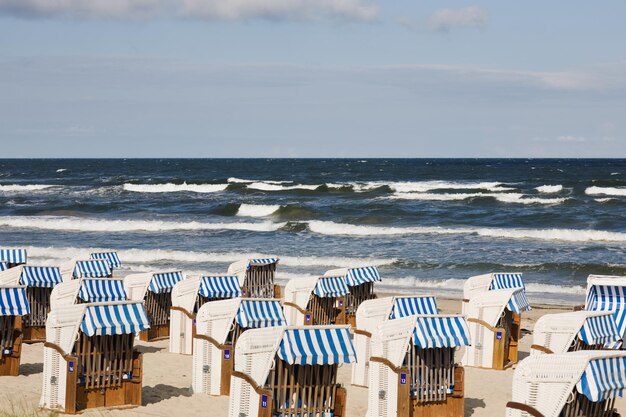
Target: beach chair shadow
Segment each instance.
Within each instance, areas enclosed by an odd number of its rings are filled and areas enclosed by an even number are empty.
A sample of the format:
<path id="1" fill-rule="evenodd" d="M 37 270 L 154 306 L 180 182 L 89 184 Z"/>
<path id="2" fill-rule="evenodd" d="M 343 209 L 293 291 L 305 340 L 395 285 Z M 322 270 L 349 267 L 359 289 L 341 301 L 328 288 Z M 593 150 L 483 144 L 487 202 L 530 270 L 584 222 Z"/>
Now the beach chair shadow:
<path id="1" fill-rule="evenodd" d="M 28 376 L 31 375 L 39 374 L 43 372 L 43 363 L 29 363 L 27 364 L 22 364 L 20 368 L 20 375 Z"/>
<path id="2" fill-rule="evenodd" d="M 155 404 L 168 399 L 181 396 L 185 397 L 189 397 L 192 395 L 191 390 L 187 387 L 182 388 L 164 384 L 158 384 L 154 386 L 144 386 L 142 393 L 142 405 L 145 406 L 151 404 Z"/>
<path id="3" fill-rule="evenodd" d="M 475 410 L 479 408 L 484 408 L 486 407 L 486 403 L 483 399 L 471 398 L 466 397 L 464 406 L 465 410 L 465 416 L 469 417 L 473 415 Z"/>
<path id="4" fill-rule="evenodd" d="M 144 353 L 156 353 L 162 351 L 166 349 L 166 347 L 147 346 L 145 345 L 137 345 L 136 348 L 139 352 Z"/>

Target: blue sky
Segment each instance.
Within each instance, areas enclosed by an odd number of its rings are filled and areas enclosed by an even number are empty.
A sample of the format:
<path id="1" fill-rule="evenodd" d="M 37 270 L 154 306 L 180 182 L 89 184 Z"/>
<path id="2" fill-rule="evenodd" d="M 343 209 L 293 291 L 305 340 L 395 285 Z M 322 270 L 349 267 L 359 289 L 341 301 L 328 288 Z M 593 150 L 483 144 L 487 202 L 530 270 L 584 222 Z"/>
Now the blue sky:
<path id="1" fill-rule="evenodd" d="M 622 1 L 513 2 L 491 1 L 245 0 L 0 0 L 0 138 L 4 157 L 353 157 L 626 157 L 626 24 L 626 3 Z"/>

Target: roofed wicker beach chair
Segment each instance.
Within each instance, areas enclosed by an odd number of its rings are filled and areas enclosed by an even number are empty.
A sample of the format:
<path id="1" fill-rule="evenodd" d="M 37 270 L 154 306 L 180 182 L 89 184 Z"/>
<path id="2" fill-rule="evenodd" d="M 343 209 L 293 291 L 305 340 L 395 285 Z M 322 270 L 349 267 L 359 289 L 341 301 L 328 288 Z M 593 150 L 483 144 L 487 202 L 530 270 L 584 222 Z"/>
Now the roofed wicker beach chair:
<path id="1" fill-rule="evenodd" d="M 622 341 L 612 311 L 577 311 L 557 314 L 548 314 L 539 318 L 533 329 L 533 343 L 531 347 L 531 354 L 554 353 L 562 353 L 583 350 L 599 350 L 607 348 L 619 348 Z"/>
<path id="2" fill-rule="evenodd" d="M 233 367 L 238 340 L 246 329 L 262 328 L 287 325 L 279 299 L 234 298 L 204 304 L 198 312 L 196 322 L 196 334 L 194 338 L 192 382 L 192 388 L 195 393 L 203 393 L 213 395 L 230 395 L 230 380 Z"/>
<path id="3" fill-rule="evenodd" d="M 246 330 L 239 338 L 235 355 L 235 371 L 232 372 L 229 417 L 293 417 L 297 416 L 328 417 L 346 417 L 346 390 L 337 383 L 337 373 L 339 365 L 355 362 L 355 353 L 350 336 L 349 326 L 294 326 Z"/>
<path id="4" fill-rule="evenodd" d="M 346 297 L 350 294 L 344 275 L 338 276 L 327 276 L 291 279 L 284 288 L 284 308 L 288 323 L 292 325 L 325 325 L 345 323 Z"/>
<path id="5" fill-rule="evenodd" d="M 170 316 L 170 339 L 169 347 L 171 353 L 187 354 L 191 355 L 193 351 L 193 339 L 195 332 L 196 315 L 201 307 L 208 302 L 233 298 L 242 296 L 239 277 L 235 276 L 192 276 L 180 281 L 172 287 L 171 296 L 172 304 Z"/>
<path id="6" fill-rule="evenodd" d="M 30 313 L 22 317 L 22 330 L 24 343 L 32 343 L 45 341 L 45 327 L 47 316 L 50 310 L 50 299 L 51 293 L 54 287 L 62 282 L 62 277 L 59 267 L 43 266 L 20 265 L 0 273 L 0 285 L 18 286 L 22 285 L 26 287 L 26 292 L 30 309 Z"/>
<path id="7" fill-rule="evenodd" d="M 345 322 L 336 324 L 348 324 L 354 327 L 356 324 L 356 312 L 361 303 L 367 300 L 375 299 L 376 295 L 374 291 L 374 284 L 381 281 L 380 273 L 375 266 L 366 266 L 368 267 L 348 268 L 336 269 L 325 272 L 324 276 L 344 276 L 349 289 L 349 293 L 346 297 L 346 307 Z"/>
<path id="8" fill-rule="evenodd" d="M 380 324 L 372 339 L 372 355 L 370 361 L 368 407 L 367 417 L 388 416 L 408 417 L 415 416 L 460 417 L 464 416 L 464 369 L 455 364 L 455 350 L 462 346 L 468 346 L 470 342 L 468 325 L 464 317 L 459 315 L 424 315 L 422 316 L 410 316 L 384 322 Z"/>
<path id="9" fill-rule="evenodd" d="M 145 341 L 152 341 L 168 339 L 170 332 L 170 318 L 172 303 L 172 287 L 185 278 L 183 271 L 170 271 L 168 272 L 152 272 L 127 275 L 124 279 L 124 286 L 129 299 L 137 301 L 145 301 L 145 308 L 151 325 L 149 329 L 142 331 L 139 335 L 140 340 Z"/>
<path id="10" fill-rule="evenodd" d="M 520 325 L 522 313 L 531 309 L 523 288 L 509 288 L 507 289 L 491 290 L 474 296 L 467 305 L 464 312 L 468 319 L 472 343 L 465 351 L 462 361 L 463 365 L 501 370 L 516 363 L 518 359 L 518 346 L 521 330 Z"/>
<path id="11" fill-rule="evenodd" d="M 0 376 L 15 376 L 19 375 L 21 355 L 22 333 L 22 316 L 29 314 L 29 305 L 27 296 L 26 287 L 20 286 L 2 286 L 0 289 Z"/>
<path id="12" fill-rule="evenodd" d="M 464 284 L 462 308 L 464 312 L 471 299 L 475 296 L 488 291 L 512 288 L 519 288 L 526 289 L 523 280 L 523 274 L 518 272 L 495 272 L 471 277 L 466 280 Z"/>
<path id="13" fill-rule="evenodd" d="M 55 286 L 51 293 L 50 300 L 51 308 L 54 309 L 58 306 L 86 303 L 101 302 L 122 301 L 129 300 L 124 285 L 124 280 L 120 278 L 81 278 L 70 281 L 61 283 Z"/>
<path id="14" fill-rule="evenodd" d="M 626 351 L 578 351 L 559 354 L 541 355 L 533 355 L 520 362 L 514 372 L 513 378 L 512 401 L 507 404 L 506 417 L 619 417 L 618 411 L 614 409 L 615 397 L 621 397 L 626 386 Z"/>
<path id="15" fill-rule="evenodd" d="M 359 307 L 356 314 L 356 327 L 354 331 L 354 342 L 357 354 L 357 360 L 352 366 L 352 385 L 367 387 L 369 383 L 368 378 L 370 363 L 372 334 L 376 332 L 379 325 L 386 321 L 419 314 L 435 315 L 439 313 L 435 296 L 396 296 L 375 299 L 364 301 Z"/>
<path id="16" fill-rule="evenodd" d="M 89 408 L 140 406 L 142 398 L 142 354 L 134 349 L 135 334 L 150 327 L 142 302 L 123 301 L 122 302 L 78 304 L 61 306 L 51 311 L 47 323 L 47 337 L 44 350 L 44 365 L 43 388 L 39 406 L 69 414 L 74 414 Z"/>
<path id="17" fill-rule="evenodd" d="M 27 253 L 26 249 L 18 248 L 0 248 L 0 271 L 14 267 L 18 265 L 27 264 Z"/>
<path id="18" fill-rule="evenodd" d="M 105 259 L 74 259 L 64 263 L 60 268 L 64 282 L 65 282 L 80 278 L 108 278 L 112 277 L 112 270 L 109 261 Z"/>
<path id="19" fill-rule="evenodd" d="M 100 260 L 106 260 L 109 264 L 110 270 L 122 268 L 120 267 L 123 265 L 117 252 L 113 251 L 108 251 L 106 252 L 100 252 L 90 253 L 89 259 Z"/>
<path id="20" fill-rule="evenodd" d="M 278 256 L 268 258 L 246 259 L 235 262 L 230 265 L 227 272 L 228 275 L 235 275 L 239 277 L 241 285 L 242 297 L 261 298 L 280 298 L 281 296 L 278 285 L 275 285 L 275 273 L 279 260 Z"/>
<path id="21" fill-rule="evenodd" d="M 626 277 L 612 276 L 590 275 L 587 282 L 587 293 L 586 297 L 585 310 L 590 311 L 603 311 L 612 312 L 617 326 L 619 335 L 622 340 L 626 340 Z M 623 343 L 620 349 L 626 349 Z"/>

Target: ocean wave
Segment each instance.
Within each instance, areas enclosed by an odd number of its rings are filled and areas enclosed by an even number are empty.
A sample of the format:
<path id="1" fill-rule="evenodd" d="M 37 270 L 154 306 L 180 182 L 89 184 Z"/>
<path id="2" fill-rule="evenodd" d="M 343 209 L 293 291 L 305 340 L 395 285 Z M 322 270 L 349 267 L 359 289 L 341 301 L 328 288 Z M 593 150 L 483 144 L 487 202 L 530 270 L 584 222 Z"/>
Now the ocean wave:
<path id="1" fill-rule="evenodd" d="M 267 182 L 255 182 L 246 184 L 246 188 L 253 189 L 264 191 L 282 191 L 302 189 L 303 190 L 314 190 L 320 187 L 322 185 L 309 185 L 303 184 L 289 185 L 285 185 L 275 184 Z"/>
<path id="2" fill-rule="evenodd" d="M 59 187 L 56 185 L 32 184 L 20 185 L 22 184 L 0 184 L 0 192 L 20 192 L 39 191 L 46 190 L 53 187 Z"/>
<path id="3" fill-rule="evenodd" d="M 131 232 L 135 231 L 146 232 L 175 231 L 210 230 L 242 230 L 262 232 L 277 231 L 287 223 L 276 223 L 272 222 L 252 223 L 239 222 L 235 223 L 209 223 L 193 221 L 182 222 L 158 220 L 112 220 L 51 216 L 28 216 L 18 217 L 9 216 L 0 218 L 0 226 L 18 228 L 65 231 L 110 232 Z"/>
<path id="4" fill-rule="evenodd" d="M 585 192 L 588 195 L 601 195 L 622 196 L 626 196 L 626 188 L 608 187 L 591 186 L 586 189 Z"/>
<path id="5" fill-rule="evenodd" d="M 369 226 L 340 223 L 329 221 L 308 221 L 308 227 L 312 232 L 325 235 L 352 236 L 383 236 L 424 234 L 441 235 L 476 235 L 482 237 L 517 239 L 528 239 L 573 242 L 593 242 L 597 241 L 626 242 L 626 233 L 595 230 L 557 229 L 478 228 L 463 227 L 449 228 L 434 226 L 399 227 Z"/>
<path id="6" fill-rule="evenodd" d="M 283 184 L 292 183 L 292 181 L 288 181 L 266 180 L 254 180 L 242 179 L 234 177 L 227 178 L 227 182 L 232 183 L 254 183 L 258 182 L 270 184 L 277 184 L 275 185 Z"/>
<path id="7" fill-rule="evenodd" d="M 205 252 L 158 249 L 126 249 L 117 251 L 125 265 L 130 264 L 145 264 L 155 270 L 155 265 L 164 262 L 197 263 L 231 263 L 241 259 L 264 258 L 276 255 L 280 256 L 280 265 L 295 267 L 350 267 L 391 265 L 397 262 L 397 258 L 362 258 L 311 256 L 282 256 L 278 254 L 273 254 L 237 252 Z M 36 259 L 69 259 L 86 253 L 107 251 L 112 248 L 101 248 L 54 247 L 26 247 L 29 257 Z"/>
<path id="8" fill-rule="evenodd" d="M 613 201 L 618 201 L 616 200 L 618 199 L 609 197 L 610 198 L 595 198 L 594 200 L 597 202 L 601 203 L 605 203 Z"/>
<path id="9" fill-rule="evenodd" d="M 431 279 L 419 278 L 412 276 L 400 278 L 389 278 L 383 279 L 379 285 L 383 288 L 394 288 L 398 287 L 403 288 L 417 288 L 442 290 L 458 292 L 462 291 L 466 280 L 453 278 L 443 279 Z M 547 293 L 551 294 L 586 295 L 586 288 L 579 285 L 568 286 L 539 283 L 531 283 L 525 283 L 527 292 L 532 293 L 544 294 Z"/>
<path id="10" fill-rule="evenodd" d="M 500 202 L 506 203 L 527 204 L 560 204 L 567 200 L 566 198 L 546 198 L 528 197 L 519 193 L 423 193 L 397 193 L 389 197 L 393 199 L 421 200 L 428 201 L 458 201 L 473 198 L 493 198 Z"/>
<path id="11" fill-rule="evenodd" d="M 261 205 L 245 204 L 245 203 L 240 205 L 237 214 L 238 216 L 253 217 L 265 217 L 271 215 L 277 211 L 282 207 L 279 205 Z"/>
<path id="12" fill-rule="evenodd" d="M 559 192 L 563 190 L 563 186 L 561 185 L 544 185 L 534 188 L 541 193 L 555 193 Z"/>
<path id="13" fill-rule="evenodd" d="M 59 168 L 61 169 L 57 169 L 56 172 L 59 173 L 67 171 L 67 169 L 63 168 Z"/>
<path id="14" fill-rule="evenodd" d="M 124 190 L 132 192 L 147 193 L 158 193 L 181 192 L 210 193 L 222 191 L 226 190 L 228 184 L 188 184 L 184 182 L 181 184 L 168 183 L 162 184 L 137 184 L 125 183 L 123 186 Z"/>

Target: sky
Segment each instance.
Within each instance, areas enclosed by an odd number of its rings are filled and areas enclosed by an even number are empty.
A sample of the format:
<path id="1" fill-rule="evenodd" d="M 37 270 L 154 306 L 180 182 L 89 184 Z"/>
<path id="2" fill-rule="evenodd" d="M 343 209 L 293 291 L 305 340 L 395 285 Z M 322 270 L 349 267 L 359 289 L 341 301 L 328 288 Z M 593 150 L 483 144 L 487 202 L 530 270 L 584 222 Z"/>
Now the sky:
<path id="1" fill-rule="evenodd" d="M 590 1 L 547 1 L 313 0 L 0 0 L 0 157 L 626 157 L 626 2 L 620 0 Z"/>

